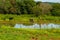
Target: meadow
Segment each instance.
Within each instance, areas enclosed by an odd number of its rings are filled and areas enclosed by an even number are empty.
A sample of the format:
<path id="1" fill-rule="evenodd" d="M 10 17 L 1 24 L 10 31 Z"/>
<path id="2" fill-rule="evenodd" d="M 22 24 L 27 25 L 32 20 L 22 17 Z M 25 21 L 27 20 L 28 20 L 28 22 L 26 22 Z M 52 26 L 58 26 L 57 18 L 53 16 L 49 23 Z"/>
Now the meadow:
<path id="1" fill-rule="evenodd" d="M 56 23 L 60 24 L 60 17 L 54 16 L 40 16 L 36 17 L 32 15 L 15 15 L 9 14 L 3 15 L 5 14 L 0 14 L 0 40 L 60 40 L 60 29 L 24 29 L 18 28 L 14 28 L 14 26 L 16 23 L 29 25 L 33 23 L 30 22 L 30 19 L 33 19 L 34 23 L 42 24 L 40 23 L 44 24 L 42 23 L 48 23 L 46 24 L 50 23 L 54 23 L 58 24 Z M 11 18 L 13 19 L 10 19 Z M 10 26 L 9 27 L 9 25 L 10 25 Z"/>
<path id="2" fill-rule="evenodd" d="M 60 40 L 60 29 L 22 29 L 12 28 L 8 28 L 4 27 L 6 28 L 1 27 L 0 30 L 0 40 Z"/>
<path id="3" fill-rule="evenodd" d="M 33 0 L 0 0 L 0 40 L 60 40 L 60 28 L 58 29 L 53 29 L 55 28 L 49 29 L 28 29 L 14 28 L 15 24 L 21 24 L 26 25 L 39 24 L 39 25 L 42 24 L 47 24 L 51 23 L 56 24 L 60 24 L 60 3 L 56 3 L 44 2 L 37 2 Z"/>
<path id="4" fill-rule="evenodd" d="M 0 25 L 6 25 L 4 24 L 11 25 L 15 25 L 16 23 L 29 25 L 33 23 L 41 24 L 48 23 L 46 24 L 51 23 L 53 23 L 60 24 L 60 17 L 54 16 L 48 16 L 44 15 L 46 16 L 42 16 L 34 17 L 36 16 L 26 14 L 22 15 L 17 15 L 7 14 L 3 15 L 5 14 L 0 14 Z M 33 19 L 33 22 L 30 21 L 30 19 Z"/>

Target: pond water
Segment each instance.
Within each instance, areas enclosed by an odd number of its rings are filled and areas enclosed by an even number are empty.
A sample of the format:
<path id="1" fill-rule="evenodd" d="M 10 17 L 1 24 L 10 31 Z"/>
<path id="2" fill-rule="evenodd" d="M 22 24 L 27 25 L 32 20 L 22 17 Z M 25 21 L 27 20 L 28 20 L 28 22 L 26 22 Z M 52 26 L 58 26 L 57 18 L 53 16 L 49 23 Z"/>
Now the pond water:
<path id="1" fill-rule="evenodd" d="M 51 23 L 47 24 L 40 24 L 39 26 L 39 24 L 27 25 L 29 26 L 21 24 L 17 24 L 13 27 L 16 28 L 26 28 L 37 29 L 42 29 L 40 28 L 45 29 L 56 28 L 60 28 L 60 24 L 56 24 Z"/>

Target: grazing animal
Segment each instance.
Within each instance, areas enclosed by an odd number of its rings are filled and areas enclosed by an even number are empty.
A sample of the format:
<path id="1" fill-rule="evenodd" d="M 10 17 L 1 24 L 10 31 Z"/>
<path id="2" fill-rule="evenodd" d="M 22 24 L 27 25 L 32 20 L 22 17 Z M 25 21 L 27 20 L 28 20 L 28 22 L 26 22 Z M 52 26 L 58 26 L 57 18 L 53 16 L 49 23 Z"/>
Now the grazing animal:
<path id="1" fill-rule="evenodd" d="M 30 22 L 33 23 L 34 23 L 34 20 L 33 19 L 29 19 Z"/>

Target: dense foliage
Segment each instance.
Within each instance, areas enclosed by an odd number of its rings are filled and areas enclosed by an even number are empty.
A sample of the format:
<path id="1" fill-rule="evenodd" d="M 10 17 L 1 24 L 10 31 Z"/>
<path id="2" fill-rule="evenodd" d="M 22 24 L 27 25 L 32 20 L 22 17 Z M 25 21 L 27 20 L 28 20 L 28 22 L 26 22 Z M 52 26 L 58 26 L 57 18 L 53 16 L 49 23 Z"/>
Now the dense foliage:
<path id="1" fill-rule="evenodd" d="M 60 16 L 60 4 L 58 3 L 48 3 L 36 2 L 33 0 L 0 0 L 0 14 L 15 14 L 19 15 L 24 14 L 31 14 L 35 16 L 43 15 L 47 15 Z"/>

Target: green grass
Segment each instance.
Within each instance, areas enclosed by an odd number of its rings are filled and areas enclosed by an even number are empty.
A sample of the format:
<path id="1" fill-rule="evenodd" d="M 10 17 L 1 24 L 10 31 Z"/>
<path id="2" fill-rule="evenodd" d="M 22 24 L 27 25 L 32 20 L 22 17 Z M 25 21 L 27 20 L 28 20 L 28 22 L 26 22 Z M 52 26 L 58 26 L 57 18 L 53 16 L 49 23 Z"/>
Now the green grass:
<path id="1" fill-rule="evenodd" d="M 1 25 L 4 21 L 4 23 L 9 24 L 6 22 L 10 22 L 8 23 L 12 22 L 13 24 L 16 23 L 29 24 L 30 24 L 29 18 L 30 20 L 31 18 L 34 20 L 34 23 L 60 23 L 60 17 L 54 16 L 42 16 L 36 17 L 32 15 L 26 15 L 28 14 L 20 15 L 15 15 L 9 14 L 3 15 L 5 14 L 0 14 L 0 21 Z M 14 18 L 11 20 L 9 20 L 10 17 Z M 32 17 L 32 16 L 33 16 L 34 17 Z"/>
<path id="2" fill-rule="evenodd" d="M 28 19 L 33 19 L 35 21 L 33 22 L 38 24 L 42 24 L 46 23 L 44 24 L 52 23 L 56 24 L 54 23 L 59 24 L 60 24 L 60 17 L 55 17 L 57 16 L 53 17 L 55 16 L 42 16 L 36 17 L 32 15 L 26 15 L 28 14 L 20 15 L 15 15 L 9 14 L 3 15 L 5 14 L 0 14 L 0 26 L 5 25 L 14 26 L 14 25 L 19 23 L 20 24 L 29 25 L 34 24 Z M 11 20 L 9 20 L 10 17 L 14 18 Z"/>
<path id="3" fill-rule="evenodd" d="M 60 40 L 60 29 L 22 29 L 10 28 L 0 28 L 0 40 L 34 40 L 32 39 L 39 40 Z"/>

